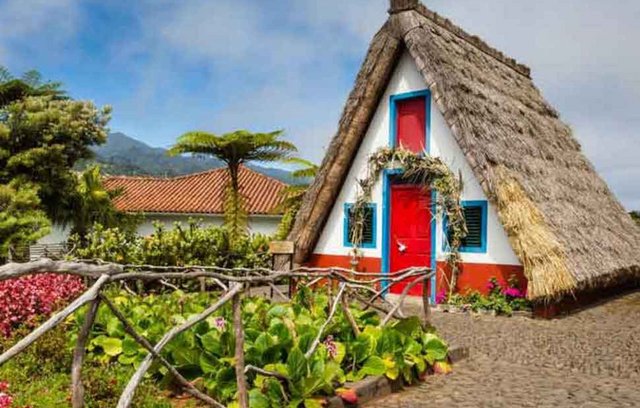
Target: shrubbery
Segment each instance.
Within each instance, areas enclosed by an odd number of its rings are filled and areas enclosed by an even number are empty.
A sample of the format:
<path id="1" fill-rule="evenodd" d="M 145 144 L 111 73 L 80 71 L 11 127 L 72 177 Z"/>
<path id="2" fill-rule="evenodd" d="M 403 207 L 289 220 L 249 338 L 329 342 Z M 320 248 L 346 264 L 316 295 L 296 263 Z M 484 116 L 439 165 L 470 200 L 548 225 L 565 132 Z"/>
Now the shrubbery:
<path id="1" fill-rule="evenodd" d="M 166 229 L 160 224 L 155 224 L 154 234 L 143 238 L 134 232 L 128 232 L 117 228 L 107 229 L 98 225 L 86 236 L 82 244 L 77 236 L 71 238 L 71 243 L 76 249 L 72 255 L 81 259 L 96 259 L 124 264 L 138 264 L 164 266 L 179 266 L 198 265 L 217 266 L 230 268 L 245 267 L 270 267 L 270 257 L 268 253 L 269 238 L 259 234 L 235 237 L 232 244 L 229 231 L 221 227 L 204 227 L 195 221 L 191 221 L 185 226 L 177 222 L 172 229 Z"/>
<path id="2" fill-rule="evenodd" d="M 328 295 L 301 287 L 292 303 L 273 303 L 263 298 L 246 298 L 243 303 L 243 324 L 245 331 L 245 363 L 285 375 L 290 379 L 285 386 L 276 379 L 250 373 L 248 377 L 252 406 L 274 407 L 303 405 L 309 407 L 321 406 L 322 395 L 333 395 L 335 389 L 348 380 L 357 380 L 369 375 L 385 375 L 390 378 L 401 378 L 408 383 L 413 383 L 430 371 L 441 369 L 446 370 L 447 346 L 437 335 L 423 330 L 418 318 L 409 318 L 381 328 L 378 314 L 374 311 L 366 311 L 352 306 L 351 310 L 362 333 L 356 336 L 346 318 L 339 312 L 323 333 L 321 346 L 307 359 L 306 353 L 328 315 Z M 234 339 L 230 307 L 223 307 L 217 316 L 213 316 L 190 331 L 181 334 L 165 348 L 163 354 L 186 378 L 223 403 L 232 405 L 237 393 L 234 365 Z M 157 342 L 169 328 L 210 305 L 215 295 L 174 293 L 165 295 L 135 296 L 111 293 L 111 297 L 139 332 L 143 333 L 153 343 Z M 136 367 L 148 354 L 125 333 L 122 325 L 104 305 L 99 311 L 93 334 L 88 347 L 90 360 L 104 364 L 119 363 L 126 367 Z M 164 367 L 155 366 L 152 376 L 162 383 L 171 382 Z"/>
<path id="3" fill-rule="evenodd" d="M 46 334 L 20 354 L 0 367 L 0 408 L 12 407 L 19 408 L 28 407 L 33 408 L 70 407 L 70 371 L 72 355 L 71 334 L 75 328 L 68 325 L 62 325 Z M 101 364 L 95 361 L 89 361 L 83 371 L 83 381 L 86 391 L 86 405 L 95 408 L 111 408 L 115 406 L 123 389 L 133 372 L 132 367 L 127 367 L 117 364 Z M 140 386 L 133 404 L 137 407 L 146 408 L 172 408 L 171 403 L 151 380 L 147 380 Z M 15 331 L 11 338 L 0 338 L 0 353 L 29 333 L 30 329 L 23 326 Z M 6 403 L 10 405 L 2 405 L 4 392 Z"/>
<path id="4" fill-rule="evenodd" d="M 4 281 L 0 281 L 0 335 L 9 336 L 13 329 L 22 325 L 32 327 L 39 317 L 49 315 L 53 310 L 76 296 L 85 289 L 81 279 L 68 275 L 43 274 L 23 277 Z"/>
<path id="5" fill-rule="evenodd" d="M 526 293 L 520 289 L 518 281 L 514 278 L 510 279 L 507 283 L 501 283 L 495 278 L 491 278 L 487 284 L 489 295 L 484 295 L 476 291 L 463 295 L 457 293 L 447 296 L 445 292 L 438 294 L 437 303 L 447 303 L 451 305 L 474 311 L 485 310 L 495 311 L 496 313 L 509 315 L 516 311 L 527 310 L 531 308 L 531 304 L 526 298 Z"/>

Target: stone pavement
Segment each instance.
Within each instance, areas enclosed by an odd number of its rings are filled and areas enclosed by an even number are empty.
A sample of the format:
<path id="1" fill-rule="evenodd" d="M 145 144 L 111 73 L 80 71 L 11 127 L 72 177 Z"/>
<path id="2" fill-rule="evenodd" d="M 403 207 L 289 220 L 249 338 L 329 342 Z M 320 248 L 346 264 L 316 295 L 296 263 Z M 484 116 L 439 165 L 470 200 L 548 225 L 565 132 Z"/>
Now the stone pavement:
<path id="1" fill-rule="evenodd" d="M 513 318 L 440 313 L 434 313 L 434 323 L 442 335 L 453 344 L 465 345 L 470 348 L 470 358 L 454 366 L 454 373 L 448 376 L 432 376 L 424 383 L 367 405 L 369 407 L 424 407 L 428 406 L 447 407 L 640 407 L 640 292 L 634 292 L 565 318 L 550 320 L 534 320 L 522 317 Z"/>

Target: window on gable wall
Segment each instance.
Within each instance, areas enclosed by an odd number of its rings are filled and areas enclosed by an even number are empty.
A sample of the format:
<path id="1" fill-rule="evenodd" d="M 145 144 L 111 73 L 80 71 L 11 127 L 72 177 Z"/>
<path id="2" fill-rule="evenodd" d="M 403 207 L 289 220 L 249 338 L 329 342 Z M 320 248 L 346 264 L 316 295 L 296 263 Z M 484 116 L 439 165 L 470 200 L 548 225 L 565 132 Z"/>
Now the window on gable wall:
<path id="1" fill-rule="evenodd" d="M 368 204 L 364 209 L 364 218 L 363 216 L 364 223 L 362 231 L 362 240 L 359 246 L 361 248 L 375 248 L 376 244 L 376 204 Z M 353 204 L 345 204 L 344 225 L 344 246 L 351 247 L 353 246 L 353 237 L 355 229 L 355 218 L 353 212 Z"/>
<path id="2" fill-rule="evenodd" d="M 486 253 L 487 243 L 487 222 L 488 210 L 487 201 L 462 201 L 462 207 L 464 216 L 467 227 L 468 233 L 466 237 L 461 240 L 460 252 L 475 253 Z M 445 245 L 445 250 L 449 248 L 450 237 L 451 233 L 446 216 L 444 222 L 446 238 Z"/>

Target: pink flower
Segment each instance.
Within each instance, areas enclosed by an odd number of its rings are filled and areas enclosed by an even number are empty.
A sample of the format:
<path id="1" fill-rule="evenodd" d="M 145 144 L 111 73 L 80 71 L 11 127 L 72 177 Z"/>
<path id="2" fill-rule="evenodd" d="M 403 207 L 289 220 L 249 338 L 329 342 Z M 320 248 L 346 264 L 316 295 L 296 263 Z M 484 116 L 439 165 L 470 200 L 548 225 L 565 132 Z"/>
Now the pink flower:
<path id="1" fill-rule="evenodd" d="M 214 325 L 217 330 L 222 331 L 224 330 L 226 325 L 226 319 L 225 321 L 224 317 L 216 317 L 214 320 Z"/>
<path id="2" fill-rule="evenodd" d="M 447 299 L 447 295 L 445 290 L 443 289 L 437 294 L 436 299 L 436 304 L 441 304 L 445 303 Z"/>
<path id="3" fill-rule="evenodd" d="M 0 381 L 0 408 L 8 408 L 12 405 L 13 401 L 13 399 L 10 395 L 6 393 L 9 387 L 9 385 L 6 381 L 2 381 L 1 383 Z"/>
<path id="4" fill-rule="evenodd" d="M 523 293 L 517 288 L 508 288 L 503 291 L 503 294 L 508 297 L 515 298 L 520 298 L 524 297 Z"/>
<path id="5" fill-rule="evenodd" d="M 327 349 L 329 357 L 332 359 L 336 358 L 337 352 L 337 347 L 336 343 L 335 343 L 332 335 L 329 335 L 324 341 L 323 343 Z"/>

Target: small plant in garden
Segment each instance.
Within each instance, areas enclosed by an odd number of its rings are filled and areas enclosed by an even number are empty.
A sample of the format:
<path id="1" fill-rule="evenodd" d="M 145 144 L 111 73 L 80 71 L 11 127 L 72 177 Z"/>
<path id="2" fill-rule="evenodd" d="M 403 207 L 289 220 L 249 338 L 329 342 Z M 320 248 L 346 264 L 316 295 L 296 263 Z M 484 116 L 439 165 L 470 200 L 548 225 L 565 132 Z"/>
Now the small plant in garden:
<path id="1" fill-rule="evenodd" d="M 21 325 L 33 326 L 41 315 L 47 316 L 58 307 L 72 299 L 85 289 L 81 279 L 68 275 L 43 274 L 23 277 L 0 282 L 0 335 L 9 336 L 13 330 Z"/>
<path id="2" fill-rule="evenodd" d="M 519 288 L 519 283 L 516 277 L 512 275 L 507 283 L 501 283 L 495 278 L 491 278 L 487 283 L 488 295 L 484 295 L 476 291 L 463 295 L 457 293 L 447 296 L 446 292 L 439 293 L 436 299 L 438 304 L 446 303 L 460 307 L 465 310 L 490 310 L 500 314 L 510 315 L 513 311 L 528 310 L 531 306 L 530 302 L 527 300 L 525 292 Z"/>

